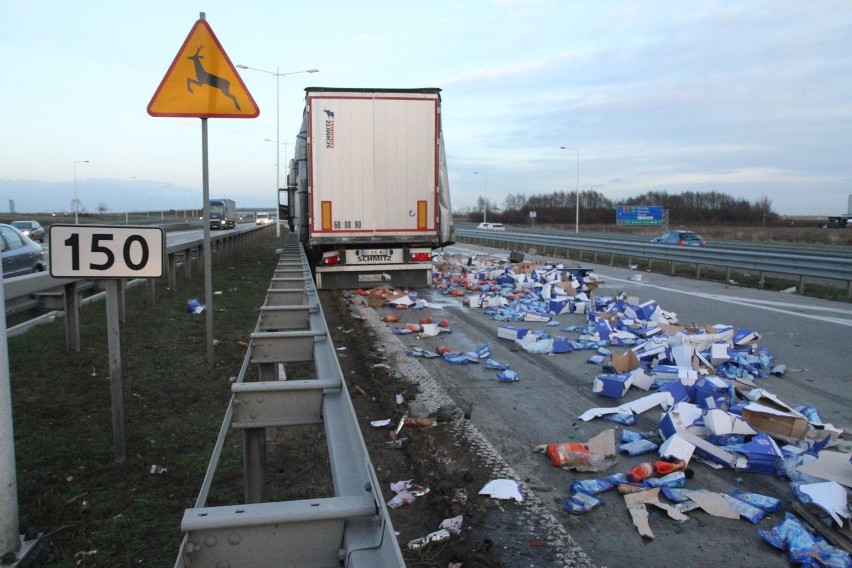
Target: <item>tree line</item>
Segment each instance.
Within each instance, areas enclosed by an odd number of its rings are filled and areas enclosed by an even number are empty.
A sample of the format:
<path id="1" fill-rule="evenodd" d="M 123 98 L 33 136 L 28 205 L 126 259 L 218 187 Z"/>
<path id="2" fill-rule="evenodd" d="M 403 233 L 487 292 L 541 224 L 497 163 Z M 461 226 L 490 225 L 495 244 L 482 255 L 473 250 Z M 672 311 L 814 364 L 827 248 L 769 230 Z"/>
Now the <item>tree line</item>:
<path id="1" fill-rule="evenodd" d="M 586 190 L 579 193 L 580 220 L 581 224 L 615 224 L 616 206 L 659 206 L 668 211 L 669 222 L 673 224 L 686 224 L 699 222 L 703 224 L 768 224 L 778 219 L 778 215 L 772 209 L 771 199 L 764 196 L 752 201 L 718 192 L 698 192 L 688 191 L 673 195 L 664 191 L 650 191 L 631 198 L 615 201 L 594 190 Z M 577 192 L 558 191 L 550 194 L 528 195 L 520 193 L 507 195 L 502 209 L 487 201 L 488 221 L 500 222 L 510 224 L 524 224 L 529 222 L 531 210 L 535 212 L 536 223 L 551 224 L 565 223 L 576 219 Z M 469 213 L 470 221 L 480 221 L 486 206 L 485 198 L 480 197 L 474 210 Z"/>

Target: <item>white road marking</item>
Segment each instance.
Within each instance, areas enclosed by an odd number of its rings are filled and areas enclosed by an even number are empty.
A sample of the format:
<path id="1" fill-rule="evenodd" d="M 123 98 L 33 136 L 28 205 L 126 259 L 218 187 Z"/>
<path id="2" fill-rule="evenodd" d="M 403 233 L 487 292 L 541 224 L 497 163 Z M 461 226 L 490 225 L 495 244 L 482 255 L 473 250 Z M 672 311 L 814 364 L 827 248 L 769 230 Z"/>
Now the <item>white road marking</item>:
<path id="1" fill-rule="evenodd" d="M 644 282 L 640 282 L 599 274 L 603 279 L 620 282 L 627 284 L 633 284 L 666 291 L 680 293 L 726 303 L 781 313 L 789 315 L 852 327 L 852 310 L 844 310 L 835 308 L 765 300 L 741 298 L 727 295 L 703 293 L 678 289 Z M 801 310 L 817 312 L 821 311 L 830 312 L 835 316 L 847 314 L 849 318 L 827 316 L 807 313 L 799 313 L 794 310 Z"/>

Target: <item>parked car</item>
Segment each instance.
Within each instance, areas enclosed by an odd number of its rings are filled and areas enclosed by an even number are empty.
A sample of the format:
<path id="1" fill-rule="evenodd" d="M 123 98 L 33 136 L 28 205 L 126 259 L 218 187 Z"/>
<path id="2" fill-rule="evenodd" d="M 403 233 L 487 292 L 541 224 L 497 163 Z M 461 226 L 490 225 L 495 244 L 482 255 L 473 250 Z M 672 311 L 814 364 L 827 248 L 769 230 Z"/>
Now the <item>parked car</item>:
<path id="1" fill-rule="evenodd" d="M 26 236 L 27 236 L 34 241 L 44 242 L 45 234 L 45 229 L 41 226 L 39 222 L 32 220 L 19 220 L 11 222 L 11 225 L 21 231 Z"/>
<path id="2" fill-rule="evenodd" d="M 41 245 L 35 242 L 13 226 L 0 223 L 0 257 L 2 261 L 3 278 L 9 278 L 42 271 L 46 269 L 44 253 Z"/>
<path id="3" fill-rule="evenodd" d="M 477 229 L 502 231 L 506 230 L 506 226 L 501 223 L 495 223 L 481 222 L 477 227 Z"/>
<path id="4" fill-rule="evenodd" d="M 685 246 L 706 246 L 706 241 L 698 234 L 692 231 L 680 230 L 666 231 L 662 235 L 651 240 L 652 243 L 671 244 Z"/>

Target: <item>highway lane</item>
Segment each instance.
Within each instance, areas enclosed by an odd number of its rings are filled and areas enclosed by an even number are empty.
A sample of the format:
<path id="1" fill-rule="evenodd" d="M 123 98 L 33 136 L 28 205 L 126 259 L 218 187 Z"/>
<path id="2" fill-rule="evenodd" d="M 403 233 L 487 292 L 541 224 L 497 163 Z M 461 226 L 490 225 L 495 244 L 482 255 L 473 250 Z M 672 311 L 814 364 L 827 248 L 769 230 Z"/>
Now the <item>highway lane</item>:
<path id="1" fill-rule="evenodd" d="M 617 425 L 600 420 L 584 422 L 577 417 L 589 408 L 614 406 L 647 394 L 634 388 L 621 401 L 592 394 L 592 382 L 600 368 L 585 362 L 592 351 L 577 351 L 569 354 L 537 355 L 519 351 L 512 342 L 496 338 L 496 323 L 481 310 L 464 307 L 460 300 L 427 290 L 421 294 L 443 307 L 428 314 L 449 318 L 452 333 L 428 339 L 412 334 L 397 337 L 408 348 L 416 346 L 433 350 L 444 344 L 453 350 L 466 351 L 488 342 L 496 360 L 509 363 L 520 375 L 519 383 L 499 383 L 484 365 L 451 365 L 439 359 L 421 360 L 422 365 L 459 408 L 470 411 L 471 420 L 530 490 L 542 501 L 597 564 L 612 566 L 659 564 L 665 558 L 685 566 L 734 565 L 788 566 L 787 558 L 761 541 L 749 521 L 714 518 L 702 512 L 690 513 L 691 521 L 683 524 L 652 516 L 651 526 L 657 538 L 651 541 L 640 538 L 619 495 L 611 492 L 602 495 L 606 504 L 583 516 L 568 516 L 561 507 L 571 481 L 594 476 L 553 469 L 546 458 L 532 452 L 534 445 L 557 442 L 580 442 Z M 677 313 L 679 323 L 711 324 L 720 323 L 752 328 L 761 334 L 759 345 L 769 347 L 777 363 L 789 367 L 785 376 L 759 379 L 757 384 L 793 405 L 807 404 L 817 408 L 824 421 L 841 426 L 852 425 L 852 374 L 846 353 L 852 334 L 852 312 L 848 304 L 637 271 L 583 263 L 605 282 L 595 293 L 608 296 L 623 292 L 643 302 L 654 298 L 663 309 Z M 790 496 L 786 481 L 771 476 L 720 470 L 696 462 L 689 487 L 728 492 L 735 488 L 771 494 L 788 501 Z M 561 326 L 548 328 L 542 324 L 518 324 L 556 334 L 561 327 L 585 324 L 585 316 L 574 314 L 556 317 Z M 633 430 L 655 430 L 662 414 L 657 408 L 642 415 Z M 625 471 L 648 458 L 622 456 L 613 471 Z M 466 245 L 450 249 L 463 257 L 485 249 Z M 760 523 L 759 528 L 771 528 L 782 519 L 776 514 Z M 404 312 L 407 321 L 417 321 L 424 312 Z M 493 251 L 506 258 L 506 251 Z"/>

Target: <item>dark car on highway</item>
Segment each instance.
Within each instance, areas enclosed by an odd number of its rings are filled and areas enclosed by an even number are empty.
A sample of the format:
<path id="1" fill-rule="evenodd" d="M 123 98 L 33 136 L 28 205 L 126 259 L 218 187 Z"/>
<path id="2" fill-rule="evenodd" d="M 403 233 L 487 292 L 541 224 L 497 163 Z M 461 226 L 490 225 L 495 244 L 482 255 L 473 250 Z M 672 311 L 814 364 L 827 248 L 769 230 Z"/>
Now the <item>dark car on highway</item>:
<path id="1" fill-rule="evenodd" d="M 13 221 L 11 225 L 21 231 L 26 236 L 27 236 L 34 241 L 40 242 L 44 242 L 45 234 L 45 229 L 41 226 L 39 222 L 32 220 L 21 220 L 17 221 Z"/>
<path id="2" fill-rule="evenodd" d="M 2 262 L 3 278 L 9 278 L 42 271 L 46 268 L 44 253 L 41 245 L 35 242 L 11 225 L 0 224 L 0 256 Z"/>
<path id="3" fill-rule="evenodd" d="M 651 240 L 652 243 L 669 244 L 687 246 L 706 246 L 706 241 L 698 234 L 692 231 L 680 230 L 666 231 L 662 235 Z"/>

